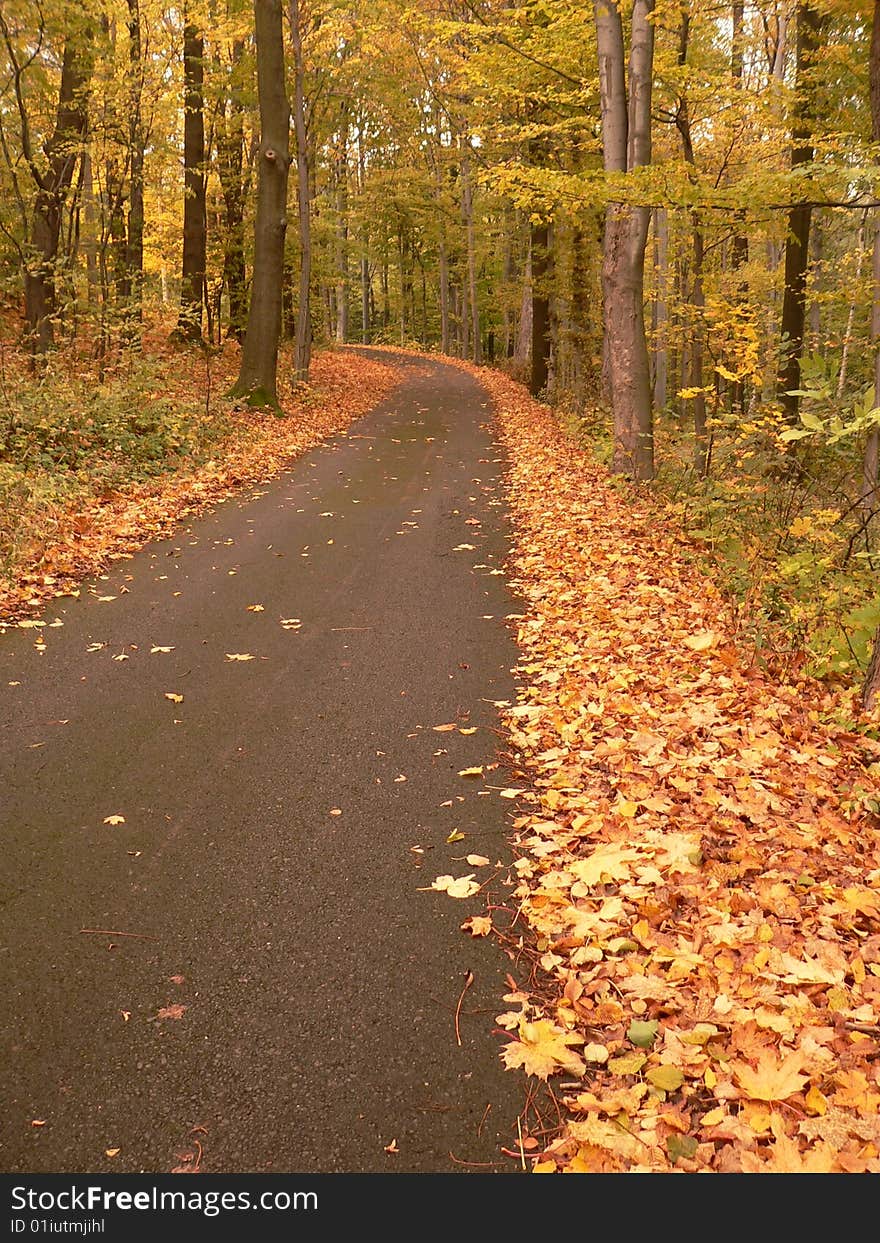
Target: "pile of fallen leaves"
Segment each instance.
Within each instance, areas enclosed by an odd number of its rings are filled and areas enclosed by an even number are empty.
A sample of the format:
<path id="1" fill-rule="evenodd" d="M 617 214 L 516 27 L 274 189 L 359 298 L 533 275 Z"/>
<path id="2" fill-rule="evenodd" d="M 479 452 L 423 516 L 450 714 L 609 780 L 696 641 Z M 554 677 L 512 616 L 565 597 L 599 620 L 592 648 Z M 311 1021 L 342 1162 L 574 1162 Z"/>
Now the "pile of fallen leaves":
<path id="1" fill-rule="evenodd" d="M 234 493 L 237 489 L 273 477 L 303 453 L 370 410 L 400 382 L 395 369 L 348 352 L 317 353 L 312 362 L 310 383 L 281 396 L 285 417 L 243 406 L 235 410 L 233 432 L 218 444 L 213 458 L 203 465 L 182 467 L 146 482 L 138 481 L 40 513 L 41 539 L 33 541 L 19 561 L 0 580 L 0 617 L 13 620 L 30 612 L 48 598 L 74 593 L 82 580 L 100 571 L 113 559 L 130 554 L 151 539 L 168 534 L 177 522 Z M 186 354 L 175 352 L 168 355 L 168 386 L 171 393 L 185 384 L 190 397 L 195 389 L 204 397 L 209 375 L 216 395 L 233 383 L 237 372 L 237 349 L 231 345 L 214 361 L 210 373 Z"/>
<path id="2" fill-rule="evenodd" d="M 880 1172 L 880 831 L 873 811 L 880 796 L 880 744 L 852 726 L 852 703 L 815 682 L 778 685 L 733 644 L 722 593 L 687 561 L 685 536 L 670 532 L 650 494 L 619 487 L 560 431 L 552 413 L 498 373 L 479 373 L 496 404 L 499 430 L 509 456 L 508 491 L 516 532 L 510 572 L 524 608 L 518 623 L 520 695 L 506 715 L 507 731 L 531 790 L 516 823 L 518 902 L 538 957 L 529 989 L 509 995 L 513 1008 L 498 1018 L 511 1037 L 502 1054 L 506 1063 L 549 1083 L 565 1122 L 540 1144 L 530 1141 L 535 1171 Z"/>

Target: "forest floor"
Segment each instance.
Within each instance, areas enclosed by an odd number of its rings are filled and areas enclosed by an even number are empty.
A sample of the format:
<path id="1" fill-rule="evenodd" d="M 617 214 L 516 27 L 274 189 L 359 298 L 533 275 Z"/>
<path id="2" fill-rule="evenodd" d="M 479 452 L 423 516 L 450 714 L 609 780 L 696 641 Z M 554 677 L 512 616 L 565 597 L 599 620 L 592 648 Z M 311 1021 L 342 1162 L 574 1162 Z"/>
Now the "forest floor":
<path id="1" fill-rule="evenodd" d="M 377 405 L 398 384 L 398 374 L 383 362 L 343 351 L 321 351 L 313 359 L 310 385 L 279 392 L 283 416 L 233 405 L 223 396 L 237 377 L 240 353 L 236 344 L 228 341 L 221 352 L 207 357 L 195 349 L 172 348 L 164 335 L 146 343 L 150 350 L 150 372 L 129 383 L 124 369 L 98 386 L 87 379 L 95 369 L 92 361 L 66 367 L 42 382 L 53 410 L 47 421 L 57 420 L 59 404 L 79 405 L 63 432 L 69 441 L 92 440 L 75 458 L 75 465 L 58 465 L 58 447 L 21 464 L 7 455 L 9 479 L 0 474 L 0 617 L 30 616 L 46 600 L 76 592 L 79 583 L 116 559 L 173 530 L 175 524 L 246 485 L 274 476 L 302 453 Z M 147 475 L 114 439 L 121 423 L 131 425 L 132 405 L 163 404 L 149 427 L 155 433 L 182 408 L 188 409 L 188 452 L 169 454 Z M 17 390 L 11 376 L 27 377 L 27 366 L 20 352 L 6 356 L 6 417 L 32 434 L 34 381 L 26 378 Z M 87 401 L 102 390 L 107 393 L 104 429 L 95 430 Z M 129 441 L 134 448 L 139 438 L 136 428 Z"/>
<path id="2" fill-rule="evenodd" d="M 698 569 L 686 535 L 671 528 L 650 492 L 616 483 L 564 434 L 552 413 L 503 377 L 483 371 L 509 457 L 508 496 L 516 525 L 511 584 L 525 602 L 519 629 L 519 703 L 505 715 L 509 742 L 522 761 L 522 813 L 516 821 L 520 909 L 537 942 L 531 988 L 508 998 L 506 1063 L 552 1083 L 566 1122 L 548 1144 L 531 1139 L 535 1171 L 879 1172 L 880 1160 L 880 750 L 877 718 L 860 718 L 853 694 L 802 678 L 782 684 L 759 668 L 750 649 L 734 641 L 730 612 L 718 587 Z"/>
<path id="3" fill-rule="evenodd" d="M 500 373 L 461 365 L 491 394 L 507 463 L 505 496 L 515 528 L 507 572 L 516 598 L 517 702 L 504 711 L 503 747 L 519 778 L 512 787 L 481 787 L 514 811 L 515 877 L 514 928 L 468 877 L 440 877 L 464 914 L 467 934 L 494 937 L 517 960 L 513 975 L 524 981 L 505 997 L 503 1060 L 529 1076 L 521 1137 L 506 1143 L 522 1168 L 553 1171 L 879 1172 L 880 1162 L 880 734 L 877 719 L 860 717 L 852 694 L 796 674 L 786 682 L 761 669 L 736 635 L 722 590 L 697 565 L 685 533 L 676 531 L 649 492 L 616 482 L 564 433 L 556 416 Z M 317 386 L 287 421 L 248 414 L 247 441 L 231 439 L 193 476 L 170 477 L 125 496 L 101 496 L 59 518 L 58 535 L 5 591 L 1 607 L 13 618 L 142 543 L 194 509 L 274 472 L 289 458 L 372 406 L 394 383 L 394 368 L 347 351 L 327 355 L 316 370 Z M 464 771 L 479 789 L 490 773 L 477 765 Z"/>

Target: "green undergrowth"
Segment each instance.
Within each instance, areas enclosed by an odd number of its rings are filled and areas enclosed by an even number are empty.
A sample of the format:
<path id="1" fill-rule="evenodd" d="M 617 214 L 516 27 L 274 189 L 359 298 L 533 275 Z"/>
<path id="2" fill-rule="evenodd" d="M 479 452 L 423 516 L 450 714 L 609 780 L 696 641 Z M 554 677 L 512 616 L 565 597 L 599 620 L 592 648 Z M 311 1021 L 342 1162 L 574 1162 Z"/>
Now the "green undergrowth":
<path id="1" fill-rule="evenodd" d="M 49 360 L 40 376 L 29 375 L 23 368 L 6 367 L 0 394 L 0 568 L 8 570 L 41 535 L 41 520 L 79 500 L 113 492 L 153 477 L 204 462 L 232 426 L 229 405 L 215 398 L 207 414 L 202 393 L 203 385 L 174 372 L 187 370 L 179 360 L 152 360 L 133 356 L 121 370 L 99 383 L 58 360 Z"/>
<path id="2" fill-rule="evenodd" d="M 712 452 L 708 477 L 700 477 L 692 465 L 693 439 L 686 422 L 666 413 L 656 426 L 657 479 L 650 489 L 665 518 L 683 538 L 686 552 L 723 589 L 731 605 L 738 636 L 747 642 L 758 665 L 787 676 L 800 671 L 835 683 L 859 684 L 869 659 L 872 639 L 880 621 L 877 575 L 880 565 L 877 533 L 855 504 L 858 485 L 858 446 L 811 443 L 787 453 L 780 443 L 780 415 L 771 407 L 749 421 L 717 419 L 712 427 Z M 563 409 L 558 412 L 561 426 L 569 436 L 607 466 L 612 456 L 607 415 L 595 409 L 579 415 Z M 633 487 L 622 479 L 614 486 Z"/>

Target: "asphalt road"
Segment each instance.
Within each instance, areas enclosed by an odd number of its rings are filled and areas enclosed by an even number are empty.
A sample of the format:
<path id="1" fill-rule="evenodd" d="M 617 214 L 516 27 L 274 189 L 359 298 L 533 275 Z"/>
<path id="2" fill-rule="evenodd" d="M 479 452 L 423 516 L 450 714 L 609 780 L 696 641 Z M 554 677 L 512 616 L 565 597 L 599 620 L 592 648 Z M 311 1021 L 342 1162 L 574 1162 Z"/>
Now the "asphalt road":
<path id="1" fill-rule="evenodd" d="M 44 630 L 11 629 L 0 639 L 2 858 L 0 881 L 0 1055 L 2 1086 L 0 1169 L 7 1172 L 164 1172 L 198 1165 L 204 1172 L 459 1171 L 517 1168 L 498 1149 L 514 1144 L 525 1080 L 501 1067 L 495 1022 L 511 963 L 497 944 L 459 931 L 463 918 L 509 898 L 508 869 L 466 865 L 468 852 L 506 863 L 505 830 L 511 805 L 496 794 L 508 781 L 497 760 L 497 701 L 511 698 L 516 651 L 503 618 L 517 608 L 499 571 L 507 546 L 498 448 L 492 444 L 487 396 L 467 374 L 439 363 L 396 357 L 403 384 L 383 406 L 301 460 L 285 476 L 249 490 L 113 568 L 74 599 L 46 606 Z M 440 874 L 470 874 L 489 887 L 478 897 L 460 901 L 425 888 Z M 457 1044 L 454 1013 L 470 970 L 475 976 L 462 1001 Z M 482 781 L 457 775 L 477 764 L 487 767 Z"/>

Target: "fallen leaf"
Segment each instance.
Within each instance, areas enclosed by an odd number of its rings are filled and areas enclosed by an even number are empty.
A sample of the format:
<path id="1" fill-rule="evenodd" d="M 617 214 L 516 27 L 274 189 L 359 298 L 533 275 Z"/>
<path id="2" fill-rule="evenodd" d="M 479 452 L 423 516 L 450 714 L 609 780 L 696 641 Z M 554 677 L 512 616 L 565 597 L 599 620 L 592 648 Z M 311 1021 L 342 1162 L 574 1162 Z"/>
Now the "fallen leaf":
<path id="1" fill-rule="evenodd" d="M 805 1056 L 799 1051 L 792 1052 L 780 1061 L 772 1049 L 762 1049 L 758 1057 L 756 1067 L 740 1063 L 731 1067 L 734 1076 L 744 1093 L 749 1099 L 768 1102 L 784 1101 L 799 1092 L 808 1079 L 807 1075 L 800 1074 Z"/>
<path id="2" fill-rule="evenodd" d="M 226 659 L 230 661 L 249 661 L 255 658 L 252 654 L 244 653 L 226 653 Z"/>
<path id="3" fill-rule="evenodd" d="M 431 889 L 447 893 L 452 898 L 467 898 L 478 892 L 481 887 L 477 884 L 472 873 L 467 876 L 456 878 L 450 875 L 444 875 L 437 878 L 431 885 Z"/>
<path id="4" fill-rule="evenodd" d="M 492 922 L 490 917 L 486 916 L 472 916 L 460 925 L 461 929 L 469 932 L 474 937 L 482 937 L 487 936 L 491 933 L 492 927 Z"/>
<path id="5" fill-rule="evenodd" d="M 477 766 L 475 767 L 467 768 L 463 770 L 459 770 L 458 775 L 461 777 L 479 777 L 483 775 L 484 771 L 483 766 Z"/>
<path id="6" fill-rule="evenodd" d="M 585 1073 L 586 1068 L 581 1056 L 571 1047 L 583 1043 L 582 1037 L 565 1031 L 549 1021 L 542 1019 L 533 1022 L 521 1021 L 519 1027 L 519 1039 L 504 1046 L 502 1057 L 508 1068 L 522 1067 L 526 1073 L 546 1081 L 550 1075 L 564 1072 L 579 1078 Z"/>
<path id="7" fill-rule="evenodd" d="M 717 643 L 718 637 L 714 631 L 710 630 L 685 638 L 684 641 L 685 645 L 695 652 L 700 652 L 708 650 Z"/>
<path id="8" fill-rule="evenodd" d="M 109 1148 L 105 1149 L 105 1153 L 106 1157 L 110 1158 L 114 1158 L 119 1155 L 121 1149 L 117 1147 L 115 1148 Z"/>
<path id="9" fill-rule="evenodd" d="M 161 1020 L 167 1019 L 174 1020 L 178 1020 L 182 1018 L 188 1007 L 185 1005 L 177 1003 L 162 1008 L 158 1011 L 157 1018 Z"/>
<path id="10" fill-rule="evenodd" d="M 184 696 L 173 692 L 165 692 L 164 697 L 168 700 L 178 704 L 184 702 Z"/>
<path id="11" fill-rule="evenodd" d="M 105 818 L 103 822 L 104 824 L 113 826 L 125 823 L 125 819 L 122 815 L 116 814 Z"/>

